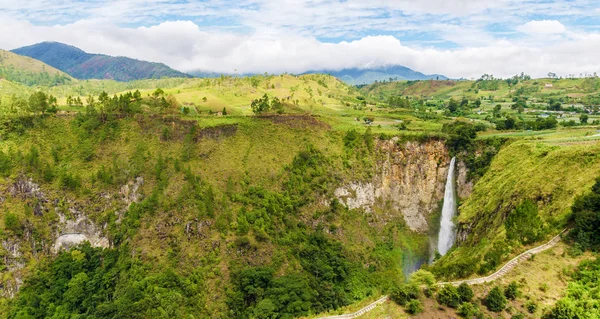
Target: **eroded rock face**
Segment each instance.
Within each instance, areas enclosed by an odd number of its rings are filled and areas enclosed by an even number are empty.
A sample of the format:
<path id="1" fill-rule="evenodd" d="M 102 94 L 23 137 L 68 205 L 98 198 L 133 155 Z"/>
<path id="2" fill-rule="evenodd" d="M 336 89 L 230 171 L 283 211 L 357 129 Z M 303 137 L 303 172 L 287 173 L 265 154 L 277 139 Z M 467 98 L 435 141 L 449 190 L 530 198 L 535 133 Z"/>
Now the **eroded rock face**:
<path id="1" fill-rule="evenodd" d="M 409 142 L 398 145 L 398 138 L 387 141 L 380 141 L 377 145 L 378 158 L 373 178 L 368 181 L 350 183 L 335 190 L 335 196 L 352 209 L 358 208 L 370 213 L 377 211 L 383 212 L 381 217 L 385 220 L 387 215 L 401 214 L 409 228 L 415 231 L 423 233 L 429 230 L 428 219 L 429 215 L 439 209 L 439 204 L 444 195 L 444 186 L 447 176 L 450 160 L 447 149 L 442 141 L 430 141 L 425 143 Z M 462 163 L 464 179 L 456 178 L 459 184 L 465 184 L 466 176 L 466 169 Z M 459 190 L 462 188 L 466 194 L 468 187 L 459 186 Z M 459 173 L 461 168 L 459 163 Z"/>
<path id="2" fill-rule="evenodd" d="M 82 213 L 70 207 L 69 211 L 75 218 L 67 220 L 64 214 L 58 213 L 60 220 L 59 232 L 52 251 L 57 252 L 61 249 L 67 249 L 77 245 L 85 241 L 89 242 L 92 247 L 99 247 L 108 248 L 110 244 L 109 240 L 103 236 L 99 228 Z"/>
<path id="3" fill-rule="evenodd" d="M 120 194 L 123 200 L 128 206 L 134 202 L 139 202 L 142 195 L 141 192 L 141 188 L 144 183 L 144 177 L 138 177 L 134 180 L 130 181 L 126 184 L 122 186 L 120 190 Z"/>

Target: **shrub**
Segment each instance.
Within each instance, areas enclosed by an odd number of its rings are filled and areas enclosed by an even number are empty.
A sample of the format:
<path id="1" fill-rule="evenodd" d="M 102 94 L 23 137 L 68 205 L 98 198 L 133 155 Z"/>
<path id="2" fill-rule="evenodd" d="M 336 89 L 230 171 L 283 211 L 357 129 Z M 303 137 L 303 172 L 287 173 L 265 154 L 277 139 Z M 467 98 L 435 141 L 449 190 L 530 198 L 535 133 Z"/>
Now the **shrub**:
<path id="1" fill-rule="evenodd" d="M 474 296 L 474 294 L 471 288 L 467 283 L 463 282 L 458 287 L 458 292 L 460 296 L 461 301 L 464 302 L 470 302 Z"/>
<path id="2" fill-rule="evenodd" d="M 4 220 L 5 228 L 17 235 L 20 235 L 22 232 L 22 225 L 17 215 L 13 213 L 9 212 L 7 212 L 4 217 Z"/>
<path id="3" fill-rule="evenodd" d="M 517 206 L 515 210 L 510 213 L 505 221 L 506 235 L 509 240 L 516 240 L 523 244 L 530 244 L 535 242 L 543 237 L 543 222 L 538 213 L 538 208 L 536 204 L 530 200 L 526 200 L 518 206 Z"/>
<path id="4" fill-rule="evenodd" d="M 474 305 L 473 304 L 468 302 L 463 302 L 459 307 L 457 311 L 457 312 L 461 317 L 470 318 L 477 315 L 479 313 L 479 309 Z"/>
<path id="5" fill-rule="evenodd" d="M 410 284 L 406 285 L 402 285 L 394 289 L 390 295 L 392 300 L 398 304 L 404 306 L 410 301 L 418 298 L 419 294 L 419 288 L 415 285 Z"/>
<path id="6" fill-rule="evenodd" d="M 429 287 L 435 284 L 436 280 L 434 275 L 430 272 L 426 270 L 420 269 L 412 274 L 410 277 L 410 282 L 411 284 L 420 285 L 425 285 Z"/>
<path id="7" fill-rule="evenodd" d="M 530 300 L 528 300 L 524 305 L 528 312 L 532 314 L 537 310 L 537 305 L 534 301 Z"/>
<path id="8" fill-rule="evenodd" d="M 519 294 L 518 285 L 517 283 L 513 281 L 507 287 L 504 292 L 505 297 L 510 300 L 515 300 L 518 296 Z"/>
<path id="9" fill-rule="evenodd" d="M 456 287 L 455 287 L 451 285 L 445 285 L 440 291 L 438 294 L 438 301 L 442 304 L 452 308 L 456 308 L 460 305 L 461 299 L 461 297 Z"/>
<path id="10" fill-rule="evenodd" d="M 491 311 L 496 312 L 500 312 L 506 307 L 507 301 L 500 288 L 501 287 L 495 286 L 489 293 L 486 298 L 486 300 L 487 308 Z"/>
<path id="11" fill-rule="evenodd" d="M 8 154 L 3 153 L 5 152 L 0 151 L 0 176 L 5 177 L 9 176 L 11 172 L 12 166 L 11 156 Z"/>
<path id="12" fill-rule="evenodd" d="M 521 313 L 518 313 L 514 315 L 510 318 L 513 319 L 525 319 L 525 315 Z"/>
<path id="13" fill-rule="evenodd" d="M 406 306 L 406 309 L 408 313 L 413 314 L 417 314 L 423 312 L 424 309 L 422 304 L 419 300 L 415 299 L 410 301 L 409 301 Z"/>
<path id="14" fill-rule="evenodd" d="M 80 178 L 76 175 L 70 173 L 64 172 L 63 171 L 59 177 L 59 183 L 60 187 L 64 189 L 75 190 L 81 186 L 81 182 Z"/>

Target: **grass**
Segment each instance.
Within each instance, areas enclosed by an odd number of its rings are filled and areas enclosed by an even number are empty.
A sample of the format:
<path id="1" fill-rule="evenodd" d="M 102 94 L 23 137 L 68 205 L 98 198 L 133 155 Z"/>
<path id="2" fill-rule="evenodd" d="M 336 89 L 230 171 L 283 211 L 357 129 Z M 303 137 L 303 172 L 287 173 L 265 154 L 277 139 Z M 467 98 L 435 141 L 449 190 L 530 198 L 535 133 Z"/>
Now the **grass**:
<path id="1" fill-rule="evenodd" d="M 51 75 L 59 74 L 60 75 L 69 76 L 63 72 L 38 60 L 24 56 L 0 49 L 0 66 L 11 66 L 22 71 L 33 73 L 47 73 Z"/>
<path id="2" fill-rule="evenodd" d="M 558 300 L 564 296 L 569 280 L 568 274 L 582 261 L 593 258 L 593 254 L 588 253 L 574 257 L 568 254 L 569 246 L 563 243 L 559 243 L 554 247 L 537 255 L 533 258 L 519 264 L 503 277 L 491 283 L 471 286 L 475 294 L 474 303 L 478 305 L 485 315 L 495 318 L 511 318 L 517 311 L 535 318 L 540 318 L 545 311 L 551 308 Z M 439 305 L 436 300 L 422 297 L 421 301 L 424 306 L 424 312 L 416 315 L 409 315 L 402 306 L 389 302 L 379 306 L 370 312 L 358 318 L 364 319 L 397 318 L 411 318 L 418 319 L 435 318 L 458 317 L 456 310 Z M 520 295 L 516 300 L 508 302 L 507 310 L 497 314 L 488 311 L 484 302 L 487 293 L 495 286 L 505 287 L 512 282 L 518 282 Z M 530 300 L 537 304 L 537 309 L 533 314 L 529 314 L 524 304 Z M 355 311 L 353 307 L 344 313 Z"/>
<path id="3" fill-rule="evenodd" d="M 504 224 L 505 216 L 526 199 L 533 201 L 539 207 L 539 214 L 544 222 L 548 234 L 540 242 L 556 234 L 565 227 L 573 200 L 578 196 L 587 193 L 600 173 L 600 143 L 557 143 L 556 139 L 540 140 L 532 140 L 522 139 L 514 142 L 503 148 L 493 161 L 488 171 L 476 184 L 471 195 L 461 203 L 457 220 L 463 228 L 469 229 L 469 235 L 464 242 L 436 263 L 433 267 L 447 268 L 460 263 L 476 265 L 483 261 L 483 257 L 492 247 L 506 243 L 510 253 L 502 256 L 504 261 L 526 249 L 518 244 L 507 242 Z"/>
<path id="4" fill-rule="evenodd" d="M 178 162 L 214 188 L 215 197 L 229 227 L 237 227 L 236 216 L 241 204 L 229 201 L 230 189 L 239 194 L 250 185 L 281 193 L 285 169 L 299 152 L 313 146 L 331 160 L 336 182 L 343 183 L 359 176 L 372 177 L 372 158 L 346 159 L 356 154 L 344 147 L 343 136 L 353 128 L 363 134 L 369 127 L 376 138 L 380 133 L 408 138 L 440 134 L 443 124 L 455 120 L 442 115 L 442 110 L 429 109 L 429 121 L 414 110 L 383 107 L 369 96 L 366 101 L 360 96 L 367 94 L 326 75 L 282 75 L 241 78 L 143 80 L 125 83 L 101 80 L 75 81 L 71 84 L 41 89 L 59 97 L 60 110 L 69 114 L 53 115 L 22 134 L 3 135 L 0 150 L 26 154 L 34 147 L 38 148 L 43 165 L 47 164 L 57 171 L 65 170 L 81 178 L 81 187 L 76 190 L 63 190 L 56 179 L 44 182 L 40 176 L 35 176 L 48 198 L 73 201 L 89 210 L 89 217 L 98 222 L 108 220 L 119 208 L 119 185 L 92 184 L 93 176 L 103 167 L 111 167 L 115 161 L 127 170 L 135 163 L 146 178 L 142 191 L 147 196 L 155 190 L 158 183 L 153 177 L 159 156 L 165 159 L 172 181 L 160 192 L 174 202 L 186 183 L 184 176 L 173 169 L 184 151 L 192 154 L 189 160 Z M 573 199 L 587 191 L 600 172 L 600 146 L 597 128 L 592 125 L 546 131 L 501 132 L 492 130 L 480 134 L 481 138 L 505 137 L 511 139 L 495 158 L 488 172 L 476 182 L 472 195 L 462 201 L 457 222 L 471 231 L 464 242 L 436 264 L 450 268 L 462 263 L 480 264 L 489 248 L 505 242 L 504 218 L 517 205 L 527 198 L 535 202 L 550 236 L 564 226 Z M 234 248 L 235 232 L 207 231 L 202 239 L 190 239 L 184 234 L 183 225 L 199 215 L 193 206 L 156 212 L 157 216 L 144 216 L 139 232 L 132 242 L 137 254 L 157 267 L 168 263 L 172 242 L 177 243 L 182 257 L 176 266 L 187 267 L 199 260 L 209 260 L 213 272 L 208 274 L 207 287 L 215 297 L 213 308 L 218 312 L 225 311 L 224 297 L 231 263 L 278 263 L 280 274 L 300 268 L 288 247 L 280 247 L 272 242 L 260 242 L 250 235 L 250 242 L 257 249 L 248 255 L 231 257 L 239 252 Z M 335 235 L 351 259 L 368 266 L 371 258 L 377 258 L 395 267 L 372 276 L 379 282 L 401 279 L 403 260 L 413 251 L 420 255 L 427 245 L 427 235 L 411 233 L 404 225 L 402 215 L 387 219 L 387 225 L 377 224 L 377 214 L 389 214 L 385 211 L 364 214 L 356 211 L 345 211 L 326 222 L 319 215 L 328 206 L 325 198 L 319 198 L 291 220 L 310 228 L 329 227 L 342 230 Z M 190 107 L 190 113 L 172 118 L 147 108 L 147 114 L 120 120 L 111 128 L 107 126 L 86 137 L 73 124 L 74 114 L 85 109 L 64 105 L 68 95 L 83 97 L 105 91 L 111 95 L 139 89 L 144 97 L 158 89 L 176 97 L 183 107 Z M 486 97 L 502 100 L 503 110 L 511 115 L 535 118 L 535 113 L 519 114 L 509 108 L 511 89 L 503 83 L 497 91 L 474 91 L 471 81 L 423 81 L 374 85 L 368 93 L 379 97 L 399 93 L 413 96 L 429 96 L 438 100 Z M 40 218 L 32 216 L 29 207 L 32 201 L 9 197 L 3 203 L 3 211 L 13 211 L 22 220 L 30 221 L 44 238 L 50 238 L 54 231 L 46 226 L 56 223 L 57 215 L 51 212 Z M 265 94 L 285 100 L 286 116 L 254 117 L 249 104 Z M 590 94 L 587 81 L 555 81 L 554 89 L 534 92 L 540 98 L 554 94 Z M 34 89 L 0 79 L 1 108 L 6 111 L 12 93 L 25 97 Z M 388 302 L 363 318 L 407 317 L 402 309 Z M 0 181 L 0 187 L 6 189 L 22 174 L 36 175 L 22 167 Z M 194 143 L 185 142 L 190 123 L 197 123 L 202 136 Z M 394 248 L 383 253 L 375 251 L 383 236 L 393 238 Z M 33 251 L 27 247 L 21 252 L 28 261 L 27 270 L 34 270 L 37 262 Z M 377 298 L 369 297 L 361 302 L 331 313 L 353 312 Z M 526 248 L 511 242 L 504 260 Z M 438 306 L 430 299 L 424 306 L 439 315 L 455 314 L 449 310 L 436 313 Z M 565 264 L 563 256 L 546 261 L 557 268 Z M 481 109 L 489 113 L 495 103 L 485 100 Z M 463 120 L 484 121 L 485 115 L 471 115 Z M 537 264 L 530 264 L 532 269 L 554 276 Z M 168 241 L 157 236 L 157 228 L 169 234 Z M 532 290 L 527 290 L 533 299 L 542 300 L 543 296 Z M 543 85 L 532 81 L 519 84 L 526 88 Z M 108 194 L 105 203 L 92 196 L 99 193 Z M 223 243 L 223 249 L 209 248 L 215 242 Z M 374 290 L 362 296 L 378 296 L 380 292 Z M 406 124 L 406 130 L 398 130 L 399 123 Z M 57 149 L 60 160 L 51 159 Z M 370 125 L 365 123 L 365 117 L 374 120 Z M 557 280 L 555 289 L 565 283 Z M 218 115 L 225 108 L 228 116 Z M 88 150 L 92 157 L 82 156 Z"/>

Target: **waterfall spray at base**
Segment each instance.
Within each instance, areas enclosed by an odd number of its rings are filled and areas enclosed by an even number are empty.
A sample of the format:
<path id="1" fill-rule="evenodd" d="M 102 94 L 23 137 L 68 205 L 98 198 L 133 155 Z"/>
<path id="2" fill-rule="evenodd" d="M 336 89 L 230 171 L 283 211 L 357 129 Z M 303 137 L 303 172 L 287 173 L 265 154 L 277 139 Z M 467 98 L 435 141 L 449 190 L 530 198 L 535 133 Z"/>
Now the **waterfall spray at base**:
<path id="1" fill-rule="evenodd" d="M 453 220 L 457 210 L 455 198 L 456 197 L 454 176 L 456 158 L 452 158 L 449 169 L 445 189 L 440 226 L 437 249 L 439 253 L 443 256 L 450 250 L 454 243 L 456 237 Z"/>

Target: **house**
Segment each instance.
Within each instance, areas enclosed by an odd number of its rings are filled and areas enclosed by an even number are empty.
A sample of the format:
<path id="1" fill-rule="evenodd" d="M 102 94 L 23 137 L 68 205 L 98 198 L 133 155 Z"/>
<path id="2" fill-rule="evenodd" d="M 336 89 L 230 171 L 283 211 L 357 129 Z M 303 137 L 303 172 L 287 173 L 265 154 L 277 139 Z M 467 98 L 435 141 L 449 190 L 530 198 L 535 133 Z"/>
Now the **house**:
<path id="1" fill-rule="evenodd" d="M 553 84 L 551 83 L 546 83 L 545 86 L 545 88 L 552 88 L 553 86 Z"/>

